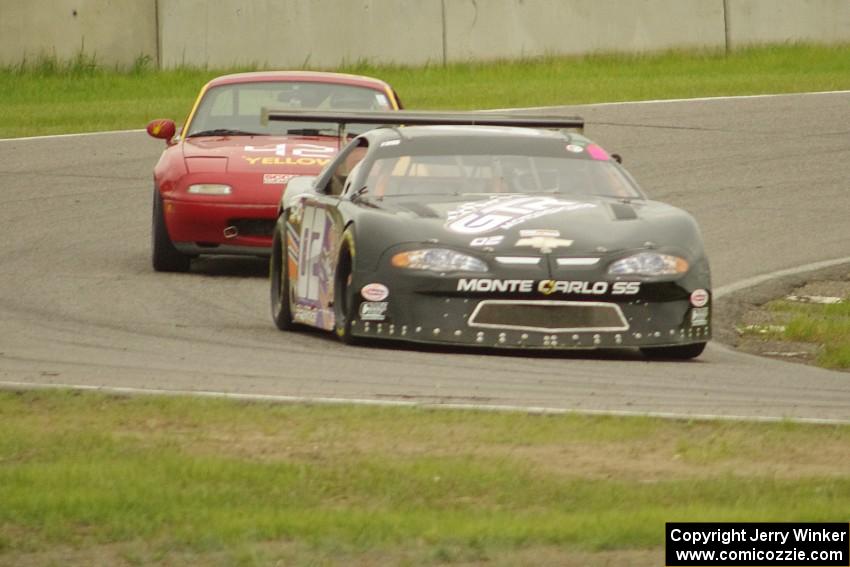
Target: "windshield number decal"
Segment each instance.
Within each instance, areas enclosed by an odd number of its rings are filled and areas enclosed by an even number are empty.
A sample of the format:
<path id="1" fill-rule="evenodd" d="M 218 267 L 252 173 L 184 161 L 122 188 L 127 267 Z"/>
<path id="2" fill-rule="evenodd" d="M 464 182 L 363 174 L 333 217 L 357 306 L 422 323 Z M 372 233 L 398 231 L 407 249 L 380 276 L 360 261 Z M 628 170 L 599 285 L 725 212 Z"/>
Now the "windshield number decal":
<path id="1" fill-rule="evenodd" d="M 590 208 L 594 208 L 596 204 L 564 200 L 548 197 L 525 197 L 507 196 L 491 198 L 489 201 L 468 203 L 462 205 L 448 214 L 447 228 L 455 232 L 472 235 L 485 233 L 500 229 L 506 230 L 528 221 L 545 216 L 564 211 L 572 211 Z"/>

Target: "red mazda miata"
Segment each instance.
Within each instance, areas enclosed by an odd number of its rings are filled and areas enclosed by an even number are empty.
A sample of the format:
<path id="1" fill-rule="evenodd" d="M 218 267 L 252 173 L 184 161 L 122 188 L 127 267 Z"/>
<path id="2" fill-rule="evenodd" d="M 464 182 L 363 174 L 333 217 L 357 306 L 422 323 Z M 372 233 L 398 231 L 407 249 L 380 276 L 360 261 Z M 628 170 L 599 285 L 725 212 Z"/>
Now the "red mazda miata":
<path id="1" fill-rule="evenodd" d="M 173 120 L 159 119 L 148 123 L 147 131 L 151 136 L 165 140 L 167 146 L 154 170 L 152 233 L 152 261 L 155 271 L 188 272 L 192 258 L 204 254 L 232 254 L 269 255 L 278 204 L 289 180 L 299 175 L 316 175 L 340 150 L 340 133 L 333 124 L 277 121 L 261 123 L 262 109 L 373 110 L 398 110 L 402 106 L 394 90 L 383 81 L 362 76 L 313 72 L 256 72 L 222 76 L 211 81 L 203 87 L 180 133 Z M 367 130 L 368 126 L 349 125 L 347 131 L 352 136 Z"/>

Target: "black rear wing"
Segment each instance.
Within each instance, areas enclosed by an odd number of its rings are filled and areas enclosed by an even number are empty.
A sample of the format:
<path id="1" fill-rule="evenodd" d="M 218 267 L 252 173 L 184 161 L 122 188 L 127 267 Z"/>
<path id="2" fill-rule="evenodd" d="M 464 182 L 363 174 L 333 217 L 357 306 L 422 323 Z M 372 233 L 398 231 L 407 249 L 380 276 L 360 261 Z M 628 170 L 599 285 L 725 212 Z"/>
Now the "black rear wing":
<path id="1" fill-rule="evenodd" d="M 349 124 L 373 124 L 377 127 L 383 126 L 426 125 L 501 126 L 563 130 L 581 133 L 584 127 L 584 120 L 579 117 L 568 117 L 544 115 L 499 114 L 486 112 L 399 111 L 334 111 L 278 109 L 263 108 L 260 121 L 265 125 L 272 121 L 325 122 L 338 125 L 341 139 L 345 137 L 345 126 Z"/>

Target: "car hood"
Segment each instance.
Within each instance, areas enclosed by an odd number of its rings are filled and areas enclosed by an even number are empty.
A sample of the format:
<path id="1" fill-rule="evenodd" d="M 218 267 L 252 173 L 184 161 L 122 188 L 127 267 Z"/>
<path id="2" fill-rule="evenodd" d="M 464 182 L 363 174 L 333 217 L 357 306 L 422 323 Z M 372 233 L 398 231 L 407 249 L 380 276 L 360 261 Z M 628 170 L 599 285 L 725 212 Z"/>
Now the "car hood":
<path id="1" fill-rule="evenodd" d="M 552 252 L 562 256 L 611 253 L 649 247 L 683 251 L 691 255 L 702 254 L 701 238 L 695 222 L 689 214 L 672 206 L 653 201 L 584 196 L 509 194 L 505 195 L 415 197 L 399 197 L 360 201 L 362 207 L 371 209 L 382 218 L 382 222 L 370 223 L 370 227 L 385 227 L 388 232 L 384 237 L 388 242 L 434 241 L 460 248 L 479 248 L 487 252 L 518 255 L 548 253 Z"/>
<path id="2" fill-rule="evenodd" d="M 254 175 L 261 179 L 264 174 L 315 175 L 335 156 L 339 149 L 339 141 L 337 137 L 301 136 L 218 136 L 210 137 L 186 138 L 182 145 L 183 154 L 189 173 L 197 173 L 210 171 Z"/>

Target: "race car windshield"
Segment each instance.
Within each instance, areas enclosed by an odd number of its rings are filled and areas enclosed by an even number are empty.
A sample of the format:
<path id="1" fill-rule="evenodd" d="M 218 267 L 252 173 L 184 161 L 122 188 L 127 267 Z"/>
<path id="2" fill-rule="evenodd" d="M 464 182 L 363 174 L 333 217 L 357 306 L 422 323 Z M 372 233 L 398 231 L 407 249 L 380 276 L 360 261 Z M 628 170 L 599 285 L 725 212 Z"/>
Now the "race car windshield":
<path id="1" fill-rule="evenodd" d="M 390 102 L 384 92 L 363 87 L 330 83 L 278 81 L 229 84 L 210 88 L 203 97 L 186 133 L 186 137 L 234 135 L 265 135 L 338 136 L 337 124 L 327 123 L 272 121 L 265 125 L 260 122 L 262 108 L 322 110 L 391 110 Z M 349 133 L 356 134 L 370 130 L 370 126 L 353 124 L 346 127 Z"/>
<path id="2" fill-rule="evenodd" d="M 403 155 L 394 157 L 375 159 L 366 182 L 372 196 L 378 198 L 398 196 L 429 195 L 459 195 L 501 193 L 590 195 L 632 199 L 643 197 L 631 179 L 619 167 L 608 161 L 562 157 L 511 155 Z"/>

